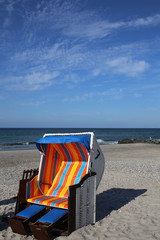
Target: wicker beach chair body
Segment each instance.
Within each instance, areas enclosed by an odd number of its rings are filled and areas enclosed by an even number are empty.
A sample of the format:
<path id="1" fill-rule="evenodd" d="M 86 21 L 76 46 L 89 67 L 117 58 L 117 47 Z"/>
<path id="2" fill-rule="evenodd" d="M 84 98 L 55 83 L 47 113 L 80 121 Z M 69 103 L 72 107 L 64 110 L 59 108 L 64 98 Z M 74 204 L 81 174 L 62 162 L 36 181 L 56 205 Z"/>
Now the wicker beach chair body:
<path id="1" fill-rule="evenodd" d="M 30 228 L 37 239 L 50 239 L 49 235 L 51 231 L 68 234 L 81 227 L 95 222 L 96 190 L 100 182 L 104 168 L 104 158 L 100 148 L 99 147 L 93 133 L 81 133 L 79 134 L 46 134 L 42 139 L 37 142 L 37 146 L 41 153 L 41 158 L 39 170 L 39 175 L 34 174 L 30 179 L 21 180 L 18 201 L 16 209 L 16 213 L 29 205 L 33 206 L 38 205 L 46 207 L 39 212 L 46 213 L 44 217 L 39 217 L 39 213 L 36 213 L 34 217 L 29 218 L 23 217 L 19 213 L 10 220 L 9 221 L 13 231 L 18 232 L 17 227 L 15 231 L 16 220 L 21 225 L 23 225 L 23 231 L 18 231 L 24 235 L 30 221 Z M 60 218 L 52 217 L 59 212 Z"/>

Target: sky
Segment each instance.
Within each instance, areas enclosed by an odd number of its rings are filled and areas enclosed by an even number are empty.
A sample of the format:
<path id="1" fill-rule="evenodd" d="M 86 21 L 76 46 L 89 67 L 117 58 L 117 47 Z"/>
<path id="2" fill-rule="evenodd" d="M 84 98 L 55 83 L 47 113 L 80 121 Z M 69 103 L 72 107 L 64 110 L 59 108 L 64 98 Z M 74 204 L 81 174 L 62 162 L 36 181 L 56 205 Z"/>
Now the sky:
<path id="1" fill-rule="evenodd" d="M 31 127 L 68 128 L 72 127 L 79 128 L 124 128 L 128 127 L 139 128 L 160 128 L 160 0 L 154 0 L 58 0 L 0 0 L 0 127 Z"/>

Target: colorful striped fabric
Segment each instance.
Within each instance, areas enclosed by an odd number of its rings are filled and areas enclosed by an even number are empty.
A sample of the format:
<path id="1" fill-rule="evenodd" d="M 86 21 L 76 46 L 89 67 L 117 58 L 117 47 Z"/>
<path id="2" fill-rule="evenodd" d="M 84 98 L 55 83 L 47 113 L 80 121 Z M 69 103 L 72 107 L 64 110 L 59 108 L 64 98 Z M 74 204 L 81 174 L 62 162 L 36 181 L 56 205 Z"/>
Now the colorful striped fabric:
<path id="1" fill-rule="evenodd" d="M 36 196 L 40 196 L 41 194 L 40 190 L 38 189 L 37 180 L 38 179 L 38 175 L 32 179 L 32 181 L 27 183 L 27 198 L 32 198 Z"/>
<path id="2" fill-rule="evenodd" d="M 61 208 L 68 208 L 68 187 L 71 185 L 78 184 L 81 179 L 87 172 L 88 168 L 88 153 L 85 147 L 80 143 L 66 143 L 62 144 L 47 144 L 49 145 L 46 151 L 45 163 L 41 165 L 41 173 L 40 182 L 41 186 L 44 191 L 44 195 L 32 198 L 32 197 L 27 200 L 29 202 L 45 205 L 53 206 Z M 46 186 L 42 187 L 44 182 Z M 50 183 L 53 178 L 52 184 Z M 52 177 L 56 174 L 54 178 Z M 58 164 L 58 168 L 57 165 L 55 165 Z"/>
<path id="3" fill-rule="evenodd" d="M 60 168 L 55 178 L 51 187 L 47 193 L 46 195 L 56 197 L 67 197 L 68 195 L 68 187 L 71 185 L 77 184 L 80 180 L 86 173 L 87 171 L 88 155 L 87 151 L 84 146 L 80 143 L 70 143 L 68 144 L 56 144 L 55 148 L 59 151 L 60 155 L 63 156 L 63 160 Z"/>
<path id="4" fill-rule="evenodd" d="M 37 204 L 49 206 L 54 207 L 66 209 L 68 209 L 68 198 L 64 198 L 52 197 L 44 195 L 41 196 L 32 198 L 27 200 L 28 202 Z"/>
<path id="5" fill-rule="evenodd" d="M 50 187 L 51 187 L 53 180 L 59 169 L 61 163 L 60 156 L 54 147 L 53 144 L 47 144 L 45 150 L 44 155 L 43 157 L 41 166 L 39 174 L 39 186 L 43 194 L 46 194 Z"/>

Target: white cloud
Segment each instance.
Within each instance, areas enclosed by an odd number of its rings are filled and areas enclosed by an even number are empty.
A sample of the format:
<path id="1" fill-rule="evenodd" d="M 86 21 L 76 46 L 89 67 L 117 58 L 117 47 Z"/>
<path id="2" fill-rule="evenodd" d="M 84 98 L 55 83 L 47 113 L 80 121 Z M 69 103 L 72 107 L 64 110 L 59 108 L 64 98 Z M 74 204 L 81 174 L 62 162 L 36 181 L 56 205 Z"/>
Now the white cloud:
<path id="1" fill-rule="evenodd" d="M 135 27 L 146 26 L 154 26 L 160 24 L 160 14 L 156 14 L 156 15 L 145 17 L 147 18 L 139 18 L 128 22 L 127 25 L 131 27 Z"/>
<path id="2" fill-rule="evenodd" d="M 134 60 L 128 57 L 118 57 L 120 58 L 113 59 L 106 62 L 107 67 L 108 67 L 116 74 L 124 74 L 130 76 L 135 76 L 146 71 L 148 69 L 149 65 L 148 63 L 143 60 Z"/>
<path id="3" fill-rule="evenodd" d="M 83 21 L 78 23 L 76 20 L 70 23 L 67 30 L 67 31 L 62 32 L 66 35 L 68 35 L 72 37 L 85 38 L 90 39 L 88 40 L 100 39 L 105 37 L 117 30 L 121 29 L 122 28 L 134 28 L 138 27 L 155 26 L 160 24 L 160 14 L 156 14 L 158 15 L 151 16 L 144 18 L 140 18 L 134 19 L 131 21 L 129 21 L 109 22 L 108 20 L 104 20 L 102 21 L 96 18 L 94 20 L 90 21 L 92 19 L 90 19 L 86 16 L 85 15 L 86 19 L 85 20 L 83 16 Z M 84 13 L 80 13 L 81 16 Z"/>
<path id="4" fill-rule="evenodd" d="M 54 80 L 59 74 L 58 72 L 49 73 L 35 72 L 24 76 L 11 77 L 6 80 L 5 83 L 5 88 L 8 90 L 25 90 L 32 91 L 36 90 L 43 89 L 52 85 L 57 84 L 57 82 L 58 81 Z"/>

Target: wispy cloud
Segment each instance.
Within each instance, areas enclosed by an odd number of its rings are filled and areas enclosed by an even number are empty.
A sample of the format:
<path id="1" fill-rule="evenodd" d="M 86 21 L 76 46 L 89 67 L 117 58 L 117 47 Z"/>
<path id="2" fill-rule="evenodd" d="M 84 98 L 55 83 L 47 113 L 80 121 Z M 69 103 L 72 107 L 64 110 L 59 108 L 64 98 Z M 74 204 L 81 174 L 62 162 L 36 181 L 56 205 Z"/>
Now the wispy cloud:
<path id="1" fill-rule="evenodd" d="M 55 84 L 58 82 L 54 79 L 60 74 L 57 72 L 49 73 L 45 73 L 37 72 L 35 73 L 30 74 L 23 76 L 18 76 L 16 77 L 14 76 L 6 79 L 5 84 L 5 88 L 8 90 L 39 90 L 44 88 Z"/>
<path id="2" fill-rule="evenodd" d="M 123 89 L 121 88 L 110 88 L 112 89 L 108 89 L 104 91 L 91 92 L 89 91 L 86 93 L 84 93 L 80 95 L 74 95 L 73 93 L 73 96 L 69 97 L 63 99 L 63 102 L 88 102 L 89 100 L 93 100 L 94 97 L 94 101 L 98 102 L 101 101 L 99 102 L 104 102 L 104 99 L 108 98 L 108 97 L 114 100 L 118 100 L 122 97 L 123 91 Z"/>
<path id="3" fill-rule="evenodd" d="M 130 27 L 136 27 L 151 26 L 155 26 L 160 24 L 160 14 L 156 14 L 156 15 L 145 17 L 147 18 L 138 18 L 134 20 L 128 22 L 127 25 Z"/>
<path id="4" fill-rule="evenodd" d="M 6 44 L 3 37 L 0 37 L 4 45 L 1 48 L 6 57 L 6 66 L 10 68 L 9 76 L 5 77 L 4 85 L 7 90 L 38 90 L 58 84 L 65 84 L 66 87 L 70 88 L 79 83 L 106 75 L 117 74 L 134 77 L 146 72 L 150 66 L 150 62 L 145 59 L 145 51 L 150 51 L 150 47 L 141 43 L 126 44 L 120 45 L 117 43 L 115 47 L 110 47 L 106 44 L 97 44 L 98 47 L 95 47 L 95 39 L 97 43 L 105 38 L 108 43 L 107 37 L 113 33 L 122 29 L 130 29 L 141 28 L 149 26 L 155 26 L 160 24 L 160 14 L 155 15 L 144 18 L 139 18 L 128 21 L 112 21 L 106 17 L 102 19 L 101 14 L 91 10 L 80 9 L 76 4 L 71 1 L 62 1 L 58 0 L 52 1 L 37 1 L 34 6 L 27 5 L 27 1 L 14 0 L 2 1 L 0 3 L 5 3 L 6 16 L 3 22 L 5 32 L 8 26 L 12 23 L 13 14 L 19 14 L 22 18 L 20 39 L 18 43 L 15 35 L 12 36 L 12 39 L 17 46 L 13 49 L 9 40 Z M 7 30 L 8 40 L 11 36 L 10 33 Z M 83 71 L 85 71 L 85 77 L 82 79 Z M 17 10 L 17 3 L 21 6 Z M 77 76 L 80 70 L 81 77 Z"/>
<path id="5" fill-rule="evenodd" d="M 146 71 L 149 67 L 149 64 L 146 62 L 142 60 L 143 61 L 135 60 L 131 59 L 127 57 L 118 57 L 120 58 L 113 59 L 109 61 L 107 61 L 107 67 L 111 68 L 112 69 L 114 73 L 118 73 L 123 74 L 130 76 L 135 76 Z"/>

